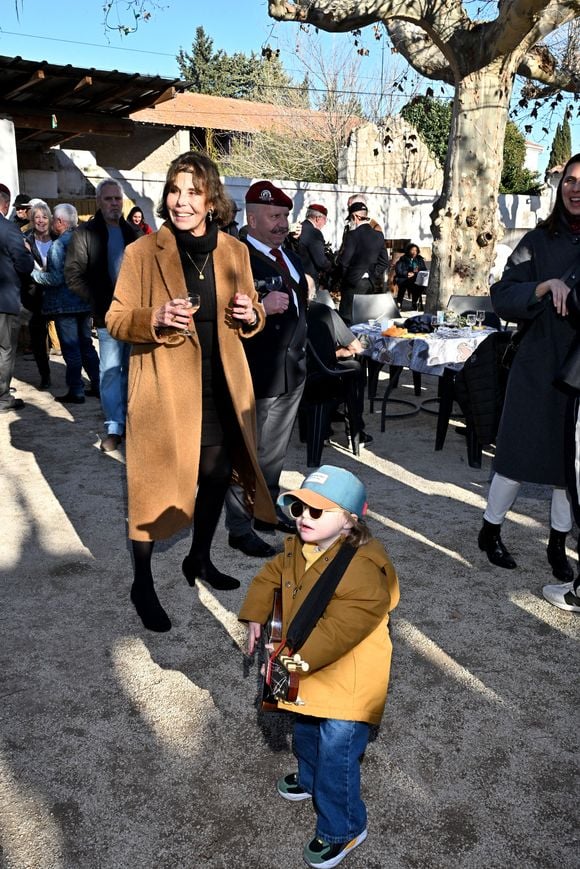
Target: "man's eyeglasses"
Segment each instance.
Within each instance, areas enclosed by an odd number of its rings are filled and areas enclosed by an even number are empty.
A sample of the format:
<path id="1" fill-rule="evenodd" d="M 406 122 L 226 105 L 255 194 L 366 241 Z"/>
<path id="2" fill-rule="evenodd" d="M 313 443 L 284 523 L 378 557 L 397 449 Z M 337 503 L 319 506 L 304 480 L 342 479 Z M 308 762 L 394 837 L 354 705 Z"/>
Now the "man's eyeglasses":
<path id="1" fill-rule="evenodd" d="M 289 511 L 293 518 L 298 518 L 303 515 L 304 511 L 307 510 L 311 518 L 315 520 L 320 518 L 324 512 L 338 512 L 335 510 L 318 508 L 312 507 L 298 500 L 294 500 L 289 506 Z"/>

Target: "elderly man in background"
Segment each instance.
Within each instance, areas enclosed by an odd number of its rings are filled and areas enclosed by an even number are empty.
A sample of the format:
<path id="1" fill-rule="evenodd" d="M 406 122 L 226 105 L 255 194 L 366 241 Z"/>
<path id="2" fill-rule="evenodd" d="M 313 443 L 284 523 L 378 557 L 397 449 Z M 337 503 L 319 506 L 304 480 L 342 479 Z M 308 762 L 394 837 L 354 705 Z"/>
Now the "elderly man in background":
<path id="1" fill-rule="evenodd" d="M 328 272 L 332 269 L 333 265 L 326 252 L 325 241 L 322 231 L 327 222 L 328 209 L 320 204 L 310 204 L 307 209 L 306 218 L 302 223 L 302 228 L 299 240 L 298 251 L 306 274 L 311 276 L 314 282 L 316 290 L 320 288 L 320 274 Z"/>
<path id="2" fill-rule="evenodd" d="M 100 359 L 100 387 L 92 389 L 89 394 L 100 396 L 105 420 L 106 435 L 101 438 L 100 449 L 109 453 L 119 448 L 125 429 L 127 401 L 127 388 L 130 345 L 112 338 L 105 326 L 105 317 L 111 303 L 125 247 L 143 234 L 122 217 L 123 193 L 120 183 L 111 179 L 103 179 L 96 188 L 96 200 L 97 210 L 95 216 L 76 230 L 68 251 L 65 269 L 66 284 L 82 299 L 91 303 L 93 322 L 98 332 Z"/>
<path id="3" fill-rule="evenodd" d="M 25 241 L 19 228 L 6 218 L 9 208 L 11 195 L 9 189 L 4 184 L 0 184 L 0 413 L 22 408 L 25 402 L 12 396 L 10 386 L 15 364 L 17 344 L 20 328 L 21 288 L 22 280 L 28 277 L 34 268 L 34 259 L 29 249 L 25 246 Z"/>
<path id="4" fill-rule="evenodd" d="M 288 232 L 288 216 L 293 204 L 287 195 L 267 180 L 252 184 L 246 195 L 247 235 L 245 242 L 249 248 L 251 266 L 256 286 L 267 316 L 265 328 L 244 345 L 251 371 L 256 401 L 256 414 L 258 441 L 258 461 L 275 505 L 279 492 L 279 480 L 304 386 L 306 374 L 306 316 L 307 282 L 299 257 L 282 247 Z M 226 525 L 229 530 L 229 545 L 250 556 L 270 557 L 277 551 L 257 535 L 252 528 L 252 518 L 245 504 L 241 487 L 233 485 L 226 496 Z M 254 528 L 294 533 L 295 528 L 278 509 L 278 524 L 270 527 L 255 521 Z"/>
<path id="5" fill-rule="evenodd" d="M 65 277 L 65 261 L 78 221 L 78 215 L 75 207 L 69 204 L 59 204 L 54 209 L 52 223 L 53 234 L 57 236 L 48 251 L 45 270 L 35 269 L 32 274 L 32 280 L 44 288 L 42 307 L 42 313 L 54 321 L 66 367 L 67 393 L 54 399 L 64 404 L 84 404 L 85 392 L 82 370 L 84 368 L 93 389 L 98 388 L 99 378 L 99 359 L 92 342 L 90 315 L 90 303 L 79 298 L 67 285 Z"/>

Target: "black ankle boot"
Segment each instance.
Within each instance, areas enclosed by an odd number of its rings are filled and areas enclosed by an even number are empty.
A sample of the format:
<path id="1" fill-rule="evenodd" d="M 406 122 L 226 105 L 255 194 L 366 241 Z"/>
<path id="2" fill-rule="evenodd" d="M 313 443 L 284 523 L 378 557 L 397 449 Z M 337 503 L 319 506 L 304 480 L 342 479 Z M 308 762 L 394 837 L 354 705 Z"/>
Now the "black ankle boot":
<path id="1" fill-rule="evenodd" d="M 171 628 L 171 622 L 167 614 L 161 605 L 158 598 L 153 585 L 145 585 L 133 583 L 130 593 L 131 600 L 145 628 L 152 631 L 159 632 L 168 632 Z"/>
<path id="2" fill-rule="evenodd" d="M 552 573 L 555 578 L 563 582 L 571 582 L 574 578 L 574 574 L 573 569 L 565 553 L 566 532 L 559 532 L 551 527 L 547 551 L 548 562 L 552 568 Z"/>
<path id="3" fill-rule="evenodd" d="M 495 565 L 507 569 L 512 569 L 516 567 L 516 563 L 505 547 L 500 537 L 501 525 L 497 524 L 493 524 L 484 519 L 483 524 L 478 537 L 478 543 L 480 550 L 485 551 L 490 562 Z"/>
<path id="4" fill-rule="evenodd" d="M 232 590 L 240 587 L 240 582 L 236 579 L 220 572 L 211 562 L 209 558 L 197 557 L 190 554 L 184 560 L 182 566 L 182 570 L 185 577 L 190 586 L 194 586 L 196 578 L 201 580 L 218 590 Z"/>

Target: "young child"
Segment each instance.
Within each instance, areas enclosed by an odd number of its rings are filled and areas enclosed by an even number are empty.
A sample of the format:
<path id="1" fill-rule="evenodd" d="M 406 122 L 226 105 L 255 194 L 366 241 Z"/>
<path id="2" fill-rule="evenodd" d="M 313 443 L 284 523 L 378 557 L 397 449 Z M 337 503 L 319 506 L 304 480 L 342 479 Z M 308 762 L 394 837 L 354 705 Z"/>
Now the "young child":
<path id="1" fill-rule="evenodd" d="M 366 808 L 360 794 L 360 762 L 368 741 L 369 725 L 380 723 L 385 704 L 392 648 L 388 630 L 388 613 L 399 603 L 399 588 L 395 570 L 382 545 L 372 537 L 362 519 L 367 507 L 365 487 L 357 477 L 342 468 L 326 465 L 307 476 L 299 490 L 287 492 L 277 500 L 296 521 L 298 535 L 286 537 L 284 551 L 267 563 L 251 584 L 238 618 L 248 623 L 248 648 L 251 655 L 272 610 L 274 590 L 282 588 L 282 637 L 313 586 L 346 541 L 357 549 L 318 623 L 298 651 L 310 670 L 300 674 L 298 697 L 294 703 L 278 701 L 278 708 L 298 713 L 294 727 L 294 752 L 298 760 L 298 773 L 290 773 L 277 782 L 277 791 L 285 800 L 296 801 L 312 798 L 317 816 L 315 836 L 303 849 L 307 865 L 321 869 L 335 866 L 368 836 Z"/>

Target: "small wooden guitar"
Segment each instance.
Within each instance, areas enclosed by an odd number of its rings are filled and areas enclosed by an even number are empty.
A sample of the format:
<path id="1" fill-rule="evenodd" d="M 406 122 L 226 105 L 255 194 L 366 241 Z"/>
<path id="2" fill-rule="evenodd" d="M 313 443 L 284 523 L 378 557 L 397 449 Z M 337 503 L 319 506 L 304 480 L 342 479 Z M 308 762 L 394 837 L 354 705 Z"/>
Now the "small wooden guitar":
<path id="1" fill-rule="evenodd" d="M 298 654 L 291 656 L 279 654 L 284 645 L 284 639 L 282 635 L 282 594 L 280 589 L 276 589 L 274 593 L 272 614 L 265 628 L 265 655 L 264 676 L 261 707 L 262 711 L 276 711 L 278 700 L 284 700 L 288 702 L 295 702 L 298 696 L 299 680 L 299 671 L 306 672 L 309 668 L 308 664 L 302 660 Z"/>

